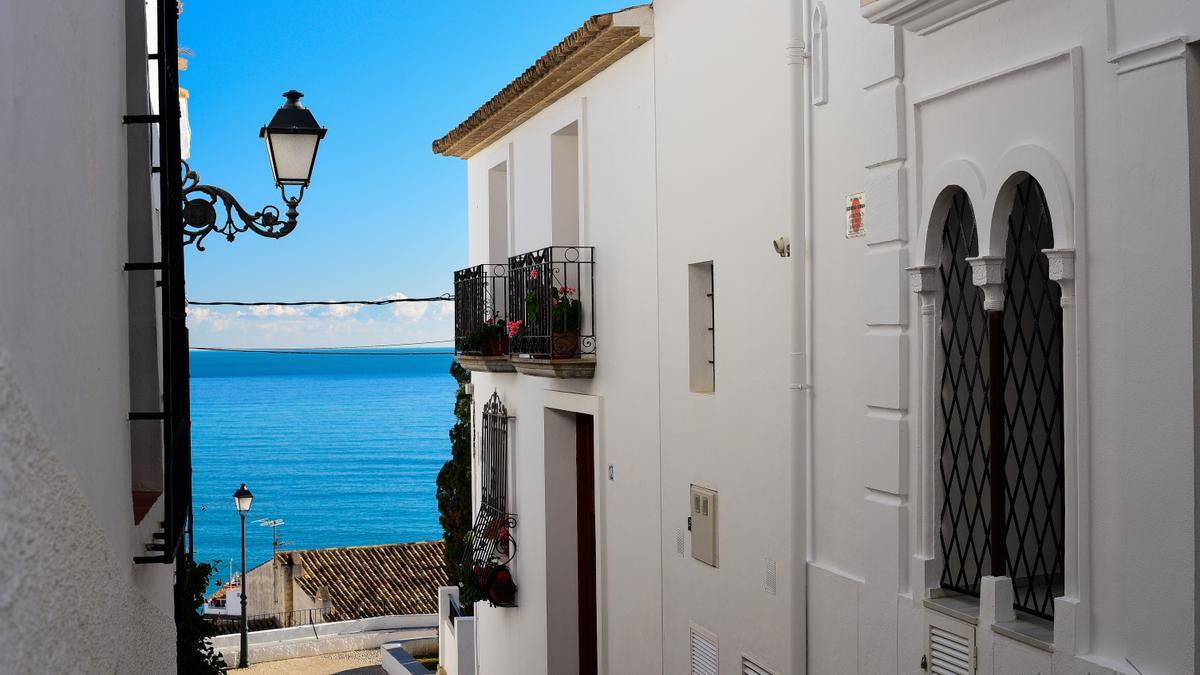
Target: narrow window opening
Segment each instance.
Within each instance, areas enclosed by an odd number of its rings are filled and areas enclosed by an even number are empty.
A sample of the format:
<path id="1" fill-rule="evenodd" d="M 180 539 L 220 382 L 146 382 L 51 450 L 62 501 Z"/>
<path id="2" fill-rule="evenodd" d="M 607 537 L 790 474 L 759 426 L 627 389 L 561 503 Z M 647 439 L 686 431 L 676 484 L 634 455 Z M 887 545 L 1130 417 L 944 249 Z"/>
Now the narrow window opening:
<path id="1" fill-rule="evenodd" d="M 698 393 L 713 393 L 715 388 L 715 292 L 712 261 L 708 261 L 689 265 L 689 329 L 690 391 Z"/>
<path id="2" fill-rule="evenodd" d="M 556 246 L 576 246 L 580 244 L 580 234 L 579 145 L 578 122 L 573 122 L 551 135 L 551 187 L 552 243 Z"/>
<path id="3" fill-rule="evenodd" d="M 488 171 L 488 230 L 489 236 L 488 249 L 489 257 L 487 262 L 494 263 L 503 263 L 510 255 L 508 239 L 509 228 L 508 215 L 508 171 L 507 162 L 502 162 Z"/>

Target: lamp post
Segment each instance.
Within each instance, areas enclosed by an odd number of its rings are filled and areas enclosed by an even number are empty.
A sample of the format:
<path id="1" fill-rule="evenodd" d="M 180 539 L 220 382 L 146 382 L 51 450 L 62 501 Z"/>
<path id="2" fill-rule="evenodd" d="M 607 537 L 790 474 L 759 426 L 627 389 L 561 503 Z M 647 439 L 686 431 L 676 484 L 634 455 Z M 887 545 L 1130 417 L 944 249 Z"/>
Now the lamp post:
<path id="1" fill-rule="evenodd" d="M 232 495 L 241 520 L 241 581 L 240 588 L 241 606 L 239 668 L 248 668 L 248 646 L 247 603 L 246 596 L 247 590 L 245 530 L 245 519 L 253 500 L 253 496 L 244 483 Z"/>
<path id="2" fill-rule="evenodd" d="M 269 123 L 261 128 L 260 135 L 265 142 L 276 187 L 280 190 L 286 209 L 283 221 L 278 207 L 269 204 L 253 214 L 243 208 L 231 194 L 222 188 L 199 183 L 199 175 L 184 162 L 185 175 L 183 187 L 183 227 L 184 245 L 194 243 L 197 249 L 203 251 L 202 240 L 215 230 L 232 242 L 237 234 L 249 230 L 268 238 L 280 238 L 290 233 L 297 225 L 298 207 L 310 182 L 319 144 L 328 131 L 319 125 L 312 113 L 299 102 L 304 94 L 294 89 L 283 94 L 287 102 L 277 110 Z M 225 213 L 223 222 L 218 225 L 217 200 Z M 287 187 L 300 188 L 294 196 L 288 196 Z"/>

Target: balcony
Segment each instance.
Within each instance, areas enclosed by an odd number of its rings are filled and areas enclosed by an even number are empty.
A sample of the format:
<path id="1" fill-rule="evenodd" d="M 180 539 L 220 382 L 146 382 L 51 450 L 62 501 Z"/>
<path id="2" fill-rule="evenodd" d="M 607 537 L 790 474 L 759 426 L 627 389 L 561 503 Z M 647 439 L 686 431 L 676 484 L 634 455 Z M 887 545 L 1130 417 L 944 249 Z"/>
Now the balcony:
<path id="1" fill-rule="evenodd" d="M 508 356 L 508 335 L 506 331 L 505 305 L 508 299 L 506 288 L 507 274 L 505 264 L 483 264 L 456 271 L 454 275 L 455 303 L 455 353 L 460 364 L 468 370 L 480 372 L 514 372 Z"/>
<path id="2" fill-rule="evenodd" d="M 594 375 L 596 356 L 594 308 L 594 247 L 572 247 L 553 246 L 510 257 L 508 263 L 508 298 L 507 317 L 508 353 L 516 372 L 536 376 L 566 378 L 589 378 Z"/>

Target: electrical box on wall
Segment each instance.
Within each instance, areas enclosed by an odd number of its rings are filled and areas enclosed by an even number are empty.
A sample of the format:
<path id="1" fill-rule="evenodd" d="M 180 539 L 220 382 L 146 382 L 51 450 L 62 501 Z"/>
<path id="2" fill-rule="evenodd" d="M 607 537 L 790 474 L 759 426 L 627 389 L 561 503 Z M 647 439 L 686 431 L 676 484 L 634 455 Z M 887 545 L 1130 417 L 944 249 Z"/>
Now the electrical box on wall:
<path id="1" fill-rule="evenodd" d="M 692 558 L 714 567 L 718 566 L 717 494 L 718 492 L 692 484 L 690 491 L 690 516 L 691 542 Z"/>

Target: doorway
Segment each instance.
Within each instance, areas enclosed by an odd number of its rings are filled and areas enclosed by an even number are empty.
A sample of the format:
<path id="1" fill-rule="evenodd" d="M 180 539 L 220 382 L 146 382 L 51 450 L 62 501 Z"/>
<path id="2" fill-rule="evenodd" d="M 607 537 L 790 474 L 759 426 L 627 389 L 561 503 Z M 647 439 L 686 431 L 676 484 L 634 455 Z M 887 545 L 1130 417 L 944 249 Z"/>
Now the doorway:
<path id="1" fill-rule="evenodd" d="M 590 414 L 547 408 L 545 413 L 546 553 L 548 664 L 550 672 L 565 675 L 597 675 L 599 658 L 598 637 L 597 552 L 594 417 Z"/>

